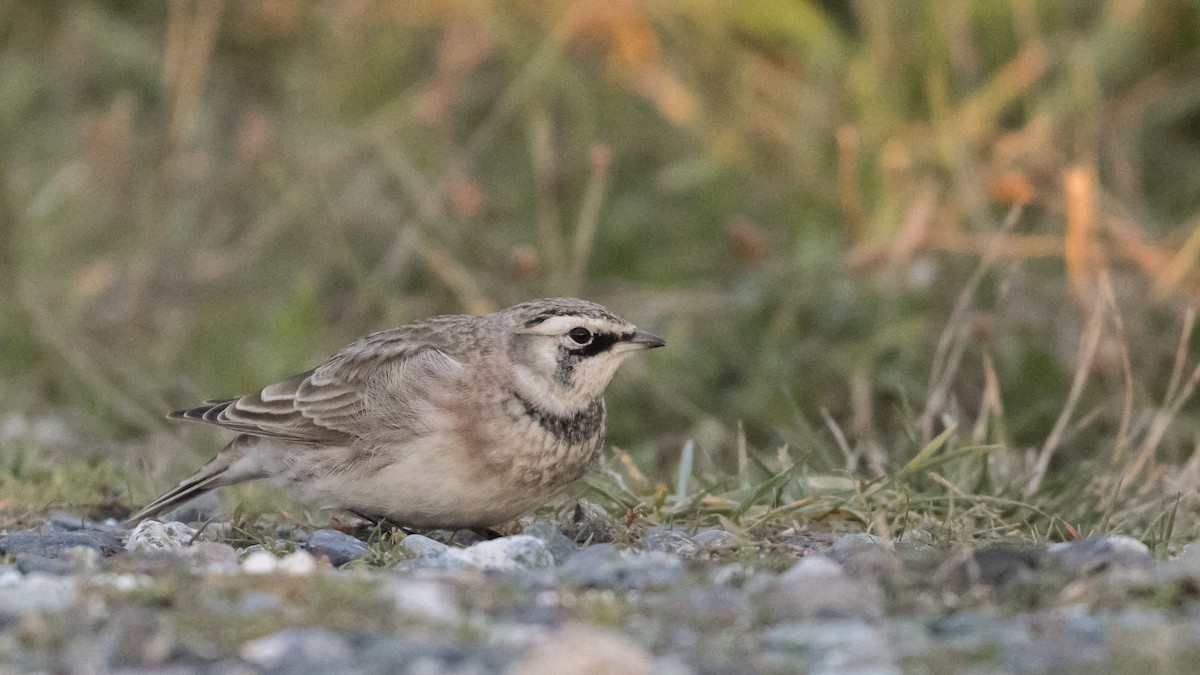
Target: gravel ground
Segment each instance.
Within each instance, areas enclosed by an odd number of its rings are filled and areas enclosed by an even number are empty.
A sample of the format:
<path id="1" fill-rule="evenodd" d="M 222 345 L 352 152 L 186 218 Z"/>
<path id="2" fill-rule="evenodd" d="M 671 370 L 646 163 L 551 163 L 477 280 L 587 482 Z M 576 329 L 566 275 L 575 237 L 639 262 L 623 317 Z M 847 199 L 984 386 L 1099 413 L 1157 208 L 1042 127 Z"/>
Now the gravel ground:
<path id="1" fill-rule="evenodd" d="M 1114 536 L 1046 546 L 1018 543 L 948 548 L 920 543 L 920 532 L 894 544 L 863 534 L 788 532 L 757 542 L 715 528 L 698 531 L 662 526 L 631 531 L 581 507 L 562 521 L 530 520 L 521 533 L 485 541 L 471 533 L 439 532 L 365 541 L 334 529 L 280 531 L 274 540 L 235 548 L 230 526 L 212 522 L 199 533 L 183 523 L 148 521 L 134 531 L 58 513 L 36 528 L 6 532 L 0 544 L 0 672 L 193 672 L 496 673 L 1089 672 L 1191 671 L 1200 651 L 1200 546 L 1186 546 L 1171 560 L 1156 560 L 1138 540 Z"/>

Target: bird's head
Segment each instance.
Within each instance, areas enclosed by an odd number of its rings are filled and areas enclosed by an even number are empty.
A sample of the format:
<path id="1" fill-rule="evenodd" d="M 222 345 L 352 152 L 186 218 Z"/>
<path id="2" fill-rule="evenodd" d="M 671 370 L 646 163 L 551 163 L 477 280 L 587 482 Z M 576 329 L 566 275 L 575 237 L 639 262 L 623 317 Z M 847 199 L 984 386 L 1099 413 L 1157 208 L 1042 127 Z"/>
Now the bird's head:
<path id="1" fill-rule="evenodd" d="M 508 336 L 508 352 L 514 364 L 516 384 L 523 395 L 550 411 L 565 413 L 583 408 L 600 396 L 625 358 L 636 352 L 666 345 L 662 339 L 639 329 L 598 304 L 573 298 L 554 298 L 526 302 L 498 312 L 493 317 L 505 325 Z"/>

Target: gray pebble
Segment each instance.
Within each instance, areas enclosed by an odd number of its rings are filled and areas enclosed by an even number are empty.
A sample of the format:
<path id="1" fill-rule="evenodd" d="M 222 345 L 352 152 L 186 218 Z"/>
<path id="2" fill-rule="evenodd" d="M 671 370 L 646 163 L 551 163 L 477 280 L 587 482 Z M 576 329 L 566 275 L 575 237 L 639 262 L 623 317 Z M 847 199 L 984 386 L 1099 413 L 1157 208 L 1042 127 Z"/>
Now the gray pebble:
<path id="1" fill-rule="evenodd" d="M 701 552 L 713 552 L 735 548 L 739 545 L 737 536 L 727 531 L 713 528 L 699 531 L 691 537 L 692 541 L 701 549 Z"/>
<path id="2" fill-rule="evenodd" d="M 76 601 L 79 580 L 73 576 L 53 576 L 34 572 L 16 581 L 7 578 L 0 586 L 0 613 L 11 615 L 20 615 L 36 611 L 58 612 L 64 611 Z"/>
<path id="3" fill-rule="evenodd" d="M 348 641 L 327 629 L 310 628 L 305 629 L 288 629 L 244 643 L 239 651 L 241 658 L 251 664 L 267 670 L 292 673 L 315 672 L 328 672 L 332 668 L 349 663 L 353 657 Z"/>
<path id="4" fill-rule="evenodd" d="M 1115 568 L 1146 567 L 1153 563 L 1153 557 L 1148 547 L 1132 537 L 1121 535 L 1092 537 L 1072 542 L 1053 544 L 1048 551 L 1062 566 L 1067 572 L 1078 575 L 1089 575 Z"/>
<path id="5" fill-rule="evenodd" d="M 305 548 L 316 557 L 326 556 L 332 565 L 340 567 L 363 558 L 369 554 L 370 550 L 365 543 L 353 536 L 336 530 L 328 529 L 318 529 L 310 534 Z"/>
<path id="6" fill-rule="evenodd" d="M 515 535 L 482 542 L 461 550 L 451 549 L 447 552 L 449 556 L 471 566 L 486 570 L 508 571 L 549 568 L 554 566 L 554 559 L 545 543 L 535 537 L 527 535 Z"/>
<path id="7" fill-rule="evenodd" d="M 400 546 L 404 551 L 413 556 L 420 559 L 440 557 L 451 548 L 446 545 L 419 534 L 409 534 L 400 542 Z"/>
<path id="8" fill-rule="evenodd" d="M 1023 584 L 1032 582 L 1035 578 L 1037 570 L 1042 566 L 1042 560 L 1045 554 L 1045 549 L 1031 546 L 1018 546 L 1006 544 L 994 544 L 976 550 L 973 555 L 978 581 L 990 585 L 1001 585 L 1019 583 Z"/>
<path id="9" fill-rule="evenodd" d="M 644 539 L 646 549 L 679 555 L 685 557 L 694 556 L 699 547 L 687 533 L 685 529 L 681 527 L 666 525 L 659 525 L 648 528 L 645 534 Z"/>
<path id="10" fill-rule="evenodd" d="M 16 567 L 23 574 L 30 574 L 36 572 L 63 576 L 77 573 L 79 570 L 74 562 L 65 558 L 54 558 L 33 554 L 17 554 L 16 559 Z"/>
<path id="11" fill-rule="evenodd" d="M 763 660 L 784 670 L 799 668 L 806 672 L 842 672 L 887 674 L 900 672 L 881 631 L 865 621 L 857 619 L 834 621 L 816 621 L 800 623 L 784 623 L 767 628 L 758 636 L 762 646 L 775 655 L 768 654 Z"/>
<path id="12" fill-rule="evenodd" d="M 355 649 L 358 664 L 362 672 L 430 674 L 451 673 L 471 674 L 500 672 L 506 662 L 513 658 L 515 651 L 502 645 L 466 645 L 459 643 L 444 643 L 423 641 L 394 636 L 374 636 L 357 642 Z"/>
<path id="13" fill-rule="evenodd" d="M 556 563 L 561 564 L 580 551 L 580 547 L 577 543 L 565 535 L 554 524 L 539 520 L 524 528 L 523 534 L 535 537 L 543 542 L 548 548 Z"/>
<path id="14" fill-rule="evenodd" d="M 76 547 L 85 547 L 95 549 L 103 556 L 111 556 L 125 551 L 120 539 L 111 533 L 93 530 L 59 531 L 52 528 L 43 528 L 43 530 L 25 530 L 14 532 L 0 539 L 0 555 L 10 555 L 29 554 L 51 558 L 58 558 L 67 550 Z"/>
<path id="15" fill-rule="evenodd" d="M 885 542 L 881 537 L 867 533 L 858 532 L 845 535 L 838 538 L 833 544 L 830 551 L 831 554 L 835 555 L 862 548 L 873 549 L 883 546 Z"/>
<path id="16" fill-rule="evenodd" d="M 752 615 L 752 607 L 745 593 L 727 586 L 702 586 L 689 589 L 671 603 L 667 608 L 679 622 L 710 629 L 719 629 L 737 625 L 742 621 L 749 622 Z"/>
<path id="17" fill-rule="evenodd" d="M 569 512 L 560 523 L 561 530 L 565 536 L 580 544 L 597 543 L 605 543 L 613 541 L 613 533 L 617 528 L 616 522 L 602 506 L 585 499 L 580 499 L 574 509 Z"/>
<path id="18" fill-rule="evenodd" d="M 840 563 L 849 575 L 885 579 L 898 565 L 894 554 L 889 549 L 885 540 L 878 536 L 865 533 L 853 533 L 838 538 L 827 554 Z"/>
<path id="19" fill-rule="evenodd" d="M 840 565 L 829 557 L 815 555 L 806 557 L 768 584 L 762 598 L 763 605 L 769 617 L 775 621 L 787 621 L 835 618 L 876 619 L 883 616 L 883 598 L 877 583 L 871 578 L 853 578 L 847 575 Z"/>
<path id="20" fill-rule="evenodd" d="M 620 553 L 610 544 L 596 544 L 585 548 L 565 563 L 559 570 L 559 579 L 568 584 L 588 588 L 605 588 L 617 590 L 643 590 L 673 586 L 685 578 L 680 558 L 662 552 Z"/>

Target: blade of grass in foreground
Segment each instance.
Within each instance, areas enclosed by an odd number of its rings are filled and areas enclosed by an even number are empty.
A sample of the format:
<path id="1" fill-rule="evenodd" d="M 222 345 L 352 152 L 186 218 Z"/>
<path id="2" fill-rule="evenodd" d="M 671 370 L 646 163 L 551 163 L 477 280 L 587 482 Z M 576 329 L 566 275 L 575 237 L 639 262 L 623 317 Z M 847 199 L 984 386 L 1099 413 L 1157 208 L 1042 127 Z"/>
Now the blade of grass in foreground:
<path id="1" fill-rule="evenodd" d="M 920 470 L 930 464 L 932 458 L 946 443 L 956 429 L 958 425 L 951 425 L 926 445 L 896 473 L 895 477 L 899 479 Z"/>

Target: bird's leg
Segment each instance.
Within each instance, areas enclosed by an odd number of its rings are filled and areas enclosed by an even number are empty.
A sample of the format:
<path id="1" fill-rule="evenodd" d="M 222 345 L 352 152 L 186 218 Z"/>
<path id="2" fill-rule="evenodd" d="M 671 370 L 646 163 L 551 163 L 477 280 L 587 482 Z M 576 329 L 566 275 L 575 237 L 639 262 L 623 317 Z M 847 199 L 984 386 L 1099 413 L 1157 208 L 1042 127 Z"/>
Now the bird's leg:
<path id="1" fill-rule="evenodd" d="M 386 528 L 401 531 L 406 535 L 415 533 L 414 529 L 401 524 L 386 517 L 380 517 L 368 515 L 351 509 L 349 512 L 358 517 L 370 523 L 374 528 Z"/>

